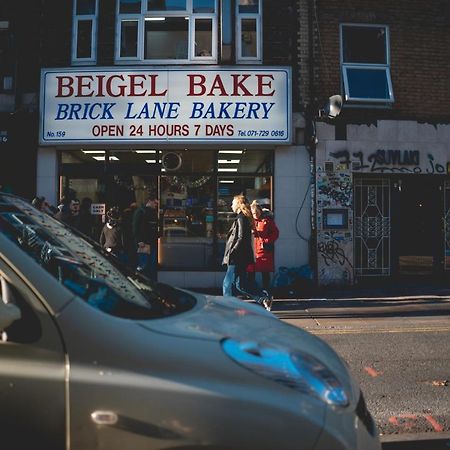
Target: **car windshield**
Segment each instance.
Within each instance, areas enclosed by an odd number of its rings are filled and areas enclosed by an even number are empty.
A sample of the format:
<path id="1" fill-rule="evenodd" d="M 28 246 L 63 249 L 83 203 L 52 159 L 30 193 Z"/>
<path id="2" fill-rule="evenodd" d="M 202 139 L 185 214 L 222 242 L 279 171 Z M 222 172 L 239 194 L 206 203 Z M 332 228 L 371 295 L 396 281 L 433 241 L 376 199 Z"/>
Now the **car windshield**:
<path id="1" fill-rule="evenodd" d="M 36 209 L 22 199 L 11 195 L 0 194 L 0 232 L 16 244 L 66 287 L 89 304 L 111 315 L 133 319 L 142 319 L 159 318 L 180 313 L 190 309 L 195 305 L 195 297 L 185 292 L 160 283 L 154 283 L 140 274 L 133 272 L 117 261 L 115 257 L 104 252 L 100 246 L 47 214 Z"/>

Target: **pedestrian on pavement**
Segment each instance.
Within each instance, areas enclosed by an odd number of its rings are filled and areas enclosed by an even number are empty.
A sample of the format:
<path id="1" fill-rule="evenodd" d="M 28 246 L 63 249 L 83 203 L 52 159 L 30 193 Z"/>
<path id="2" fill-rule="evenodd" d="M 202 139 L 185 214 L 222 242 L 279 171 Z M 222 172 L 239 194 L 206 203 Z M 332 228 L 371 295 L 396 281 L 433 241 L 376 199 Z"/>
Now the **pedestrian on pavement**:
<path id="1" fill-rule="evenodd" d="M 233 287 L 240 293 L 255 300 L 257 303 L 269 310 L 271 309 L 271 299 L 267 292 L 265 292 L 255 287 L 250 287 L 247 277 L 247 266 L 254 262 L 254 258 L 252 244 L 252 231 L 254 228 L 254 222 L 252 213 L 248 202 L 244 195 L 238 195 L 233 198 L 231 207 L 233 212 L 237 214 L 228 232 L 224 255 L 222 264 L 227 265 L 227 271 L 223 281 L 223 296 L 233 296 Z"/>
<path id="2" fill-rule="evenodd" d="M 157 277 L 158 251 L 158 221 L 159 203 L 155 194 L 151 194 L 148 199 L 145 206 L 136 209 L 133 215 L 132 226 L 133 234 L 136 245 L 137 259 L 137 266 L 136 270 L 141 272 L 148 276 L 151 280 L 156 281 Z"/>
<path id="3" fill-rule="evenodd" d="M 254 237 L 255 263 L 250 264 L 247 268 L 250 282 L 255 283 L 256 279 L 256 273 L 259 272 L 262 274 L 262 286 L 268 292 L 270 288 L 270 273 L 274 271 L 274 244 L 279 236 L 279 231 L 271 215 L 269 210 L 264 211 L 261 205 L 256 200 L 250 205 L 254 221 L 254 228 L 253 233 Z"/>
<path id="4" fill-rule="evenodd" d="M 107 212 L 107 221 L 102 230 L 99 241 L 101 246 L 108 252 L 118 258 L 121 262 L 125 262 L 124 243 L 124 238 L 120 223 L 120 216 L 118 207 L 112 207 Z"/>

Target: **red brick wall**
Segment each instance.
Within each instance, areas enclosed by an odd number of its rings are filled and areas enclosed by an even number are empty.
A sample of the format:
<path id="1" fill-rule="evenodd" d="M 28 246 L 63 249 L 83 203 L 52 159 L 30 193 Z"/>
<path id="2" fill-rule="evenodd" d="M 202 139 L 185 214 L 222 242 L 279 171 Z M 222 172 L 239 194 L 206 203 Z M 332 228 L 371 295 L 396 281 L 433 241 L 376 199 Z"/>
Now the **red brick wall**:
<path id="1" fill-rule="evenodd" d="M 450 1 L 444 0 L 311 0 L 310 5 L 315 3 L 316 9 L 314 16 L 315 37 L 314 44 L 315 89 L 318 99 L 322 101 L 332 94 L 341 93 L 339 23 L 387 24 L 390 34 L 390 50 L 391 72 L 395 102 L 391 109 L 383 110 L 365 109 L 345 110 L 345 116 L 349 119 L 369 120 L 373 117 L 425 121 L 450 122 Z"/>

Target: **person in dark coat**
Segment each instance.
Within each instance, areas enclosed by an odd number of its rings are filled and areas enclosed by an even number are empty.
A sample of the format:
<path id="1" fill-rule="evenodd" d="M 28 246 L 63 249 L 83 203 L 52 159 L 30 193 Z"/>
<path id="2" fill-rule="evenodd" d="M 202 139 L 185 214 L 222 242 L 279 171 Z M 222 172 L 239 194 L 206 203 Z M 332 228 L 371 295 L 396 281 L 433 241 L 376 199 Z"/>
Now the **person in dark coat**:
<path id="1" fill-rule="evenodd" d="M 75 226 L 78 230 L 90 238 L 94 238 L 94 231 L 95 217 L 91 213 L 92 199 L 88 197 L 84 197 L 81 202 Z"/>
<path id="2" fill-rule="evenodd" d="M 247 278 L 247 266 L 254 262 L 252 242 L 253 217 L 247 199 L 242 195 L 238 195 L 233 198 L 232 209 L 237 215 L 228 232 L 224 255 L 222 264 L 227 265 L 227 271 L 223 283 L 223 296 L 233 296 L 233 287 L 242 294 L 253 299 L 270 311 L 271 305 L 271 299 L 268 293 L 257 288 L 252 289 L 249 285 Z"/>
<path id="3" fill-rule="evenodd" d="M 121 223 L 124 235 L 125 246 L 125 250 L 129 266 L 135 269 L 137 265 L 137 243 L 134 238 L 133 233 L 133 220 L 134 214 L 137 208 L 137 202 L 132 202 L 129 206 L 123 210 L 121 215 L 122 219 Z"/>
<path id="4" fill-rule="evenodd" d="M 279 236 L 279 231 L 273 219 L 269 214 L 264 212 L 261 206 L 257 201 L 253 201 L 250 207 L 253 215 L 255 227 L 253 232 L 254 236 L 255 263 L 249 265 L 247 269 L 250 281 L 254 283 L 256 272 L 261 272 L 262 276 L 263 288 L 269 291 L 270 283 L 270 273 L 274 271 L 274 244 Z"/>
<path id="5" fill-rule="evenodd" d="M 102 229 L 99 242 L 102 247 L 123 262 L 124 262 L 124 238 L 122 230 L 120 224 L 120 216 L 119 211 L 117 207 L 114 207 L 107 211 L 107 222 Z"/>
<path id="6" fill-rule="evenodd" d="M 158 250 L 158 214 L 159 210 L 157 196 L 150 196 L 144 207 L 137 208 L 133 215 L 132 227 L 134 239 L 136 244 L 137 256 L 137 270 L 143 273 L 155 282 L 157 279 Z"/>

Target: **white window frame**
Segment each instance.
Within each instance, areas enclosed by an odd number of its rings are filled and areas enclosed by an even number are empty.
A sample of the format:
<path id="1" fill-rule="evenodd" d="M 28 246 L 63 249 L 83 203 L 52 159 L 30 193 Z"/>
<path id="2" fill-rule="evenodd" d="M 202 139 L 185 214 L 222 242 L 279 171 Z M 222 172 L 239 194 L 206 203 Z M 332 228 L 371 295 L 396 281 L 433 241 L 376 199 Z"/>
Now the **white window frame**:
<path id="1" fill-rule="evenodd" d="M 390 43 L 389 28 L 387 25 L 377 24 L 344 23 L 340 23 L 340 55 L 341 73 L 344 90 L 344 97 L 347 102 L 361 102 L 373 104 L 380 104 L 378 103 L 390 104 L 394 102 L 394 97 L 391 77 L 390 72 Z M 344 27 L 356 27 L 385 28 L 386 58 L 385 63 L 364 63 L 344 62 L 344 35 L 343 31 Z M 349 87 L 348 75 L 347 73 L 348 69 L 355 69 L 383 71 L 385 73 L 389 94 L 389 98 L 371 98 L 351 97 Z"/>
<path id="2" fill-rule="evenodd" d="M 262 0 L 258 0 L 258 13 L 239 13 L 239 4 L 236 0 L 236 62 L 239 63 L 250 63 L 248 64 L 261 63 L 262 61 Z M 256 57 L 246 57 L 242 56 L 241 34 L 242 32 L 242 21 L 246 19 L 252 19 L 256 21 L 256 33 L 257 43 L 256 47 L 257 53 Z"/>
<path id="3" fill-rule="evenodd" d="M 139 46 L 139 42 L 143 40 L 143 21 L 141 20 L 142 16 L 136 13 L 134 14 L 121 14 L 121 18 L 116 21 L 116 30 L 115 51 L 116 59 L 126 61 L 138 61 L 142 59 L 143 53 L 143 46 Z M 136 56 L 134 57 L 128 56 L 124 57 L 120 57 L 121 43 L 121 30 L 122 22 L 126 21 L 137 21 L 137 39 L 138 39 Z"/>
<path id="4" fill-rule="evenodd" d="M 218 12 L 219 4 L 218 0 L 214 0 L 214 13 L 193 13 L 193 0 L 186 0 L 186 10 L 174 11 L 147 11 L 147 0 L 141 0 L 141 14 L 124 14 L 119 13 L 120 2 L 117 0 L 116 19 L 116 27 L 115 64 L 126 64 L 131 61 L 138 64 L 173 65 L 193 63 L 200 64 L 213 64 L 218 62 Z M 188 38 L 188 59 L 145 59 L 144 48 L 145 50 L 145 21 L 151 18 L 158 18 L 165 17 L 171 18 L 184 17 L 189 17 Z M 138 34 L 137 57 L 120 57 L 121 35 L 121 24 L 123 20 L 135 20 L 138 19 Z M 212 19 L 212 52 L 211 56 L 195 56 L 195 21 L 201 19 Z"/>
<path id="5" fill-rule="evenodd" d="M 99 0 L 95 0 L 95 14 L 77 15 L 76 13 L 78 0 L 73 0 L 73 19 L 72 42 L 72 62 L 74 65 L 79 64 L 84 64 L 88 63 L 95 64 L 97 57 L 97 32 Z M 84 58 L 77 58 L 78 30 L 78 23 L 81 21 L 88 21 L 89 19 L 92 23 L 91 34 L 91 53 L 90 57 Z"/>

